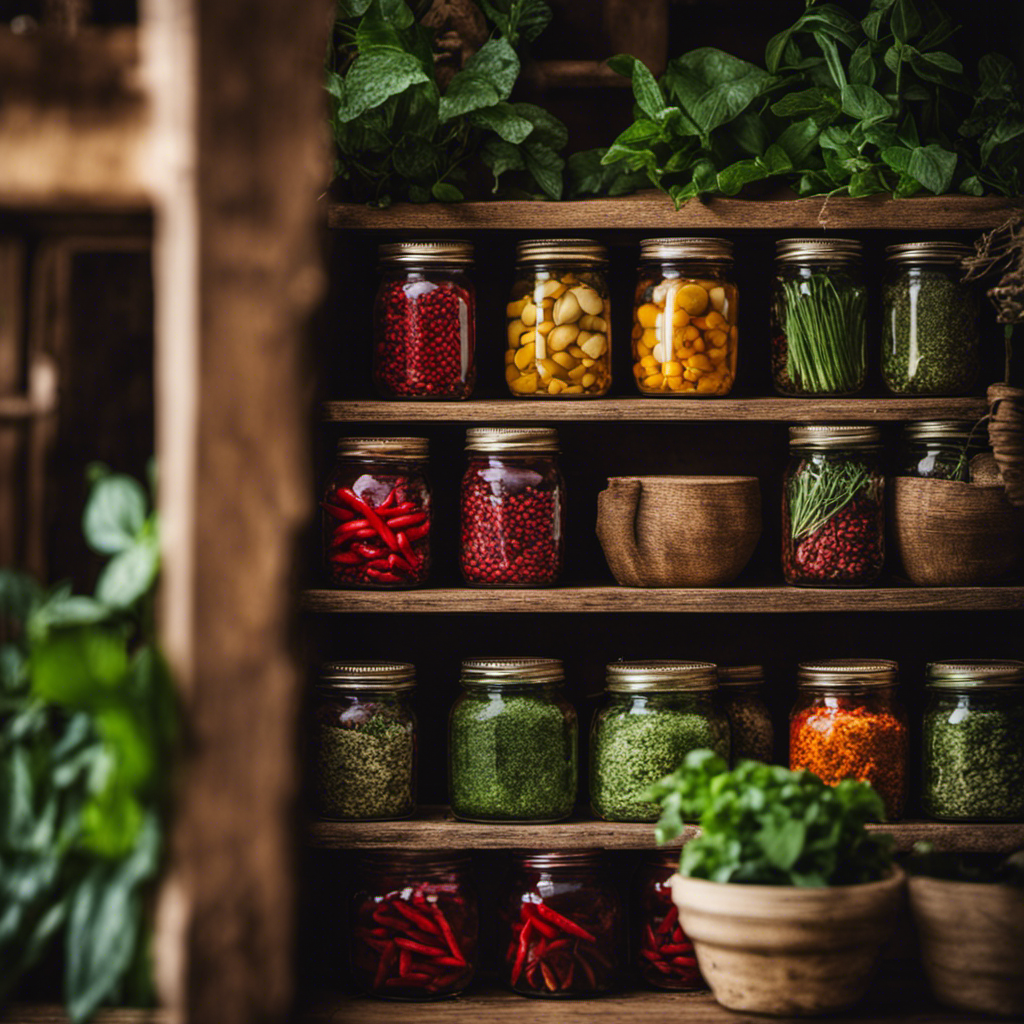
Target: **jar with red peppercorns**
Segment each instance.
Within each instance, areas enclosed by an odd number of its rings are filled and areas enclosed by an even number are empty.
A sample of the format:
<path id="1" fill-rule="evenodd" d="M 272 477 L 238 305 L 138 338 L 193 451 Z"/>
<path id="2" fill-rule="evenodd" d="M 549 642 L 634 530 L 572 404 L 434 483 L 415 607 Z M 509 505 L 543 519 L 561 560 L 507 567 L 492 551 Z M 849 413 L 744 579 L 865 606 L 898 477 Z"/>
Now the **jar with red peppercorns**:
<path id="1" fill-rule="evenodd" d="M 875 581 L 881 573 L 884 559 L 884 480 L 879 463 L 880 433 L 877 427 L 852 425 L 816 426 L 790 427 L 791 458 L 783 486 L 782 566 L 787 584 L 828 587 L 861 586 Z"/>
<path id="2" fill-rule="evenodd" d="M 461 486 L 460 567 L 466 583 L 479 586 L 526 587 L 556 583 L 563 569 L 566 502 L 564 481 L 557 463 L 558 435 L 553 428 L 471 428 L 467 433 L 468 466 Z"/>
<path id="3" fill-rule="evenodd" d="M 699 969 L 692 944 L 682 929 L 678 917 L 678 910 L 673 902 L 669 880 L 679 869 L 679 850 L 652 852 L 646 855 L 637 870 L 634 884 L 632 934 L 636 952 L 635 967 L 646 982 L 656 988 L 678 990 L 694 990 L 706 987 Z"/>
<path id="4" fill-rule="evenodd" d="M 612 990 L 618 984 L 623 958 L 623 913 L 616 885 L 600 851 L 548 851 L 528 853 L 514 858 L 509 890 L 498 911 L 503 929 L 499 947 L 503 953 L 502 978 L 517 993 L 551 998 L 596 995 Z"/>
<path id="5" fill-rule="evenodd" d="M 470 396 L 475 380 L 475 289 L 467 271 L 473 266 L 473 245 L 465 240 L 388 243 L 379 247 L 381 278 L 374 309 L 374 349 L 373 372 L 375 386 L 384 397 L 410 399 L 462 399 Z"/>
<path id="6" fill-rule="evenodd" d="M 336 462 L 321 502 L 326 577 L 332 585 L 341 587 L 406 588 L 421 585 L 428 578 L 430 559 L 431 492 L 424 468 L 429 444 L 426 438 L 395 437 L 391 438 L 344 438 L 338 441 Z"/>

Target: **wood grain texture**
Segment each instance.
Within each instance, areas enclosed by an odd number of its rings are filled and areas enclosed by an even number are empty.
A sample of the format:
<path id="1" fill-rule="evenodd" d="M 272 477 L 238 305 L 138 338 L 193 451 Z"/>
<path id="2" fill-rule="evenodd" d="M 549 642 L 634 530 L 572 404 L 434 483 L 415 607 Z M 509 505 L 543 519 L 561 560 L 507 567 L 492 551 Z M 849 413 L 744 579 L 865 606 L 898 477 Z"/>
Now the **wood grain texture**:
<path id="1" fill-rule="evenodd" d="M 0 1009 L 0 1024 L 69 1024 L 69 1019 L 66 1013 L 60 1006 L 50 1005 L 18 1004 Z M 91 1020 L 90 1024 L 171 1024 L 170 1014 L 160 1010 L 125 1008 L 100 1009 Z"/>

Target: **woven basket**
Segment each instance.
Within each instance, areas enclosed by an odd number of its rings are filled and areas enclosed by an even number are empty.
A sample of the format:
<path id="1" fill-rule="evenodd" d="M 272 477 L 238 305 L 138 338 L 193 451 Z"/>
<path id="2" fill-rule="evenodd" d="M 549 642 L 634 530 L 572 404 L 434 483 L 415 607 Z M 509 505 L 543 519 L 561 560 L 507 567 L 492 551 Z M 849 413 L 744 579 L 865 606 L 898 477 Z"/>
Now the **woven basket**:
<path id="1" fill-rule="evenodd" d="M 753 477 L 706 477 L 657 476 L 609 478 L 608 487 L 598 495 L 597 533 L 613 575 L 621 585 L 640 587 L 710 587 L 730 583 L 739 575 L 753 552 L 761 532 L 761 506 L 758 480 Z"/>
<path id="2" fill-rule="evenodd" d="M 1002 486 L 981 486 L 964 482 L 898 476 L 894 481 L 894 539 L 906 573 L 913 583 L 924 586 L 956 586 L 985 584 L 999 580 L 1015 569 L 1024 554 L 1024 511 L 1011 505 Z"/>
<path id="3" fill-rule="evenodd" d="M 1004 384 L 993 384 L 987 390 L 990 412 L 988 432 L 991 445 L 1003 479 L 1003 484 L 1010 502 L 1016 506 L 1024 506 L 1024 389 Z"/>

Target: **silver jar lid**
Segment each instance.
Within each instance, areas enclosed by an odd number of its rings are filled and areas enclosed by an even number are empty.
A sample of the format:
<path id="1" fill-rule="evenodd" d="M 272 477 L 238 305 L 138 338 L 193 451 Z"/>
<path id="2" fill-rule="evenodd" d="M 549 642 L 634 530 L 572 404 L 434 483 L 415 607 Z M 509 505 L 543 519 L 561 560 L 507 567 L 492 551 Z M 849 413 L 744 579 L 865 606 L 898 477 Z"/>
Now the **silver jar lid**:
<path id="1" fill-rule="evenodd" d="M 904 429 L 904 437 L 908 440 L 947 440 L 967 443 L 969 439 L 979 445 L 984 445 L 987 434 L 987 426 L 970 420 L 927 420 L 908 423 Z"/>
<path id="2" fill-rule="evenodd" d="M 812 425 L 790 426 L 789 431 L 789 442 L 791 447 L 798 448 L 804 447 L 838 449 L 850 447 L 855 448 L 872 448 L 880 445 L 881 435 L 879 428 L 874 425 Z"/>
<path id="3" fill-rule="evenodd" d="M 369 691 L 380 691 L 395 692 L 412 690 L 415 686 L 415 668 L 412 664 L 395 662 L 353 662 L 331 661 L 321 665 L 318 676 L 318 685 L 337 689 L 362 692 Z"/>
<path id="4" fill-rule="evenodd" d="M 873 660 L 840 659 L 827 661 L 802 663 L 798 665 L 797 683 L 800 688 L 829 690 L 856 687 L 893 686 L 897 680 L 898 666 L 897 662 L 881 659 Z"/>
<path id="5" fill-rule="evenodd" d="M 559 868 L 571 868 L 582 869 L 600 867 L 603 861 L 603 850 L 589 850 L 528 851 L 518 854 L 518 860 L 522 867 L 540 871 Z"/>
<path id="6" fill-rule="evenodd" d="M 886 246 L 886 262 L 914 264 L 918 263 L 958 265 L 966 258 L 974 254 L 974 250 L 971 246 L 951 241 L 922 241 L 924 242 L 906 243 Z"/>
<path id="7" fill-rule="evenodd" d="M 957 661 L 929 663 L 927 667 L 928 685 L 933 688 L 955 690 L 1018 687 L 1024 682 L 1024 662 L 1013 660 L 980 660 L 978 661 Z"/>
<path id="8" fill-rule="evenodd" d="M 605 246 L 592 239 L 533 239 L 521 241 L 516 244 L 516 261 L 522 263 L 543 263 L 547 262 L 604 264 L 608 259 L 608 251 Z"/>
<path id="9" fill-rule="evenodd" d="M 564 680 L 564 668 L 561 660 L 535 657 L 509 657 L 505 658 L 482 658 L 466 659 L 462 661 L 461 682 L 465 684 L 511 685 L 524 683 L 539 684 L 560 682 Z"/>
<path id="10" fill-rule="evenodd" d="M 395 265 L 413 266 L 420 265 L 452 265 L 465 266 L 473 264 L 474 248 L 471 241 L 460 239 L 448 240 L 407 241 L 382 244 L 378 246 L 378 258 L 381 264 L 390 266 Z"/>
<path id="11" fill-rule="evenodd" d="M 429 439 L 420 437 L 355 438 L 347 437 L 338 439 L 336 451 L 339 456 L 362 457 L 399 461 L 404 460 L 426 460 L 429 449 Z"/>
<path id="12" fill-rule="evenodd" d="M 634 661 L 612 663 L 606 666 L 606 690 L 611 693 L 635 693 L 712 690 L 717 686 L 717 670 L 715 664 L 708 662 L 668 661 Z"/>
<path id="13" fill-rule="evenodd" d="M 765 680 L 763 665 L 746 665 L 742 666 L 718 666 L 718 681 L 720 686 L 747 686 L 763 684 Z"/>
<path id="14" fill-rule="evenodd" d="M 716 261 L 731 260 L 733 256 L 733 242 L 729 239 L 714 237 L 696 237 L 680 238 L 669 237 L 643 239 L 640 243 L 640 260 L 693 260 Z"/>
<path id="15" fill-rule="evenodd" d="M 494 453 L 533 452 L 558 453 L 559 449 L 558 433 L 554 428 L 534 427 L 476 427 L 467 429 L 465 449 L 469 452 Z"/>
<path id="16" fill-rule="evenodd" d="M 776 259 L 782 262 L 805 263 L 849 263 L 859 261 L 863 255 L 863 244 L 856 240 L 841 238 L 819 238 L 797 238 L 783 239 L 776 242 Z"/>

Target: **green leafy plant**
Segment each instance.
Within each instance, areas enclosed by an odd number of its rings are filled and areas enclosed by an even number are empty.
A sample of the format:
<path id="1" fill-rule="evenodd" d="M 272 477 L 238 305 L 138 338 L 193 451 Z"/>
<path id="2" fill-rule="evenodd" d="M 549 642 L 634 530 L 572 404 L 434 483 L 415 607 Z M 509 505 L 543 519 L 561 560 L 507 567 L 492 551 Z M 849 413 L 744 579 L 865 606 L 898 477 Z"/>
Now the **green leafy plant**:
<path id="1" fill-rule="evenodd" d="M 477 172 L 489 167 L 495 192 L 508 171 L 527 193 L 539 192 L 553 199 L 561 198 L 564 161 L 558 153 L 568 142 L 563 123 L 537 105 L 508 101 L 521 68 L 515 46 L 533 40 L 547 24 L 551 12 L 542 0 L 479 0 L 496 33 L 473 54 L 442 91 L 435 68 L 432 31 L 419 21 L 424 3 L 415 11 L 401 0 L 338 0 L 338 18 L 327 62 L 326 87 L 330 97 L 330 117 L 337 152 L 336 169 L 338 183 L 346 198 L 371 201 L 384 207 L 399 199 L 417 202 L 461 200 L 485 178 Z"/>
<path id="2" fill-rule="evenodd" d="M 632 79 L 637 119 L 604 151 L 591 151 L 571 158 L 569 168 L 576 194 L 630 190 L 639 172 L 679 204 L 692 197 L 715 193 L 733 196 L 752 183 L 780 177 L 801 195 L 832 194 L 863 196 L 887 191 L 898 197 L 946 192 L 1019 194 L 1022 186 L 1021 149 L 1024 121 L 1015 68 L 1007 58 L 993 53 L 982 58 L 975 79 L 968 76 L 959 60 L 941 48 L 957 28 L 933 0 L 872 0 L 867 15 L 859 20 L 838 4 L 806 0 L 807 8 L 795 23 L 769 41 L 763 68 L 712 48 L 696 49 L 671 61 L 659 82 L 636 58 L 623 55 L 608 61 L 614 70 Z"/>
<path id="3" fill-rule="evenodd" d="M 655 832 L 661 844 L 681 834 L 684 820 L 700 820 L 701 834 L 683 846 L 680 864 L 681 874 L 721 882 L 806 886 L 824 886 L 860 883 L 881 879 L 891 868 L 891 838 L 865 830 L 865 823 L 885 817 L 881 798 L 868 783 L 849 780 L 831 788 L 810 772 L 795 772 L 753 761 L 741 761 L 731 772 L 723 759 L 708 749 L 691 751 L 678 771 L 646 790 L 644 799 L 660 802 L 663 811 Z"/>
<path id="4" fill-rule="evenodd" d="M 154 640 L 152 593 L 158 570 L 157 524 L 142 487 L 132 479 L 96 467 L 82 526 L 89 545 L 110 558 L 100 576 L 93 597 L 72 594 L 68 584 L 45 590 L 25 574 L 0 570 L 0 733 L 0 1003 L 55 942 L 64 942 L 65 1000 L 72 1021 L 85 1021 L 105 999 L 149 1000 L 149 980 L 145 893 L 160 864 L 166 758 L 173 742 L 174 707 L 167 669 Z"/>

